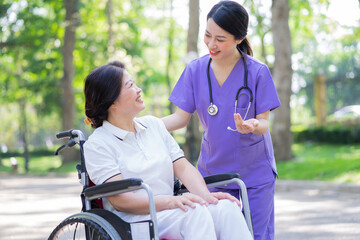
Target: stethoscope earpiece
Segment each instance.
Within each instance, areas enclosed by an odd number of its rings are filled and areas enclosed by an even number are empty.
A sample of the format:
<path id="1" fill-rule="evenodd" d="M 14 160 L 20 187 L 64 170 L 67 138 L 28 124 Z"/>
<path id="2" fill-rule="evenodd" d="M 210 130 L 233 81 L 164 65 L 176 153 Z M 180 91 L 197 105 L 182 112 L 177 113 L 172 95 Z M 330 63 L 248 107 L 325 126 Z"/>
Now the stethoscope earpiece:
<path id="1" fill-rule="evenodd" d="M 232 129 L 229 125 L 227 128 L 227 130 L 234 131 L 238 131 L 233 129 Z"/>

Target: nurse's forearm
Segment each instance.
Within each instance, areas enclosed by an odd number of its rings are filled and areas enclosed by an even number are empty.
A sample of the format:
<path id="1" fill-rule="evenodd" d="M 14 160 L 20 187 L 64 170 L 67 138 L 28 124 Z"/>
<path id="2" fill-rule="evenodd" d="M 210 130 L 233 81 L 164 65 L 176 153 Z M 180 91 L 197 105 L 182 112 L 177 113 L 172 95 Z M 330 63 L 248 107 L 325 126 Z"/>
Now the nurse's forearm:
<path id="1" fill-rule="evenodd" d="M 162 119 L 164 123 L 166 128 L 169 132 L 179 129 L 178 124 L 176 124 L 177 120 L 175 115 L 173 114 L 167 116 L 162 118 Z"/>
<path id="2" fill-rule="evenodd" d="M 253 132 L 253 134 L 259 135 L 263 135 L 264 134 L 268 131 L 269 127 L 269 120 L 263 119 L 258 119 L 259 123 L 258 125 Z"/>
<path id="3" fill-rule="evenodd" d="M 166 127 L 169 132 L 172 131 L 185 127 L 188 123 L 190 119 L 192 114 L 189 113 L 179 108 L 177 108 L 176 112 L 172 114 L 162 118 L 163 121 Z"/>
<path id="4" fill-rule="evenodd" d="M 269 110 L 260 114 L 256 115 L 256 118 L 259 122 L 258 126 L 257 126 L 253 132 L 254 134 L 261 135 L 265 134 L 268 130 L 269 128 L 269 124 L 270 112 Z"/>

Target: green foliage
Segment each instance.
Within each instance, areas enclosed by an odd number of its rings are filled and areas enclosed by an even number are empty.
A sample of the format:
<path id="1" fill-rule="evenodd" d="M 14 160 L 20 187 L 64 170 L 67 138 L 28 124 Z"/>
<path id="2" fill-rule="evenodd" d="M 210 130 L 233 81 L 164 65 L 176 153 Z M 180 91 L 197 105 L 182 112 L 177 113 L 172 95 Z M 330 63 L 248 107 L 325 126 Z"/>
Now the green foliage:
<path id="1" fill-rule="evenodd" d="M 41 157 L 50 156 L 54 156 L 56 149 L 38 148 L 40 149 L 35 149 L 31 151 L 30 155 L 32 156 L 30 157 Z M 23 153 L 19 151 L 9 151 L 5 153 L 4 152 L 0 152 L 0 158 L 20 157 L 22 157 Z"/>
<path id="2" fill-rule="evenodd" d="M 116 59 L 124 62 L 129 73 L 132 75 L 138 86 L 142 88 L 146 102 L 147 107 L 146 112 L 153 113 L 150 109 L 157 108 L 157 102 L 153 100 L 159 96 L 166 97 L 170 94 L 166 89 L 165 66 L 165 61 L 167 57 L 167 49 L 168 45 L 167 36 L 170 27 L 168 13 L 170 7 L 168 1 L 127 1 L 113 0 L 113 16 L 114 52 L 110 51 L 108 44 L 109 38 L 109 28 L 105 2 L 98 0 L 96 1 L 86 1 L 80 8 L 80 17 L 82 22 L 77 31 L 78 38 L 76 43 L 75 58 L 76 71 L 80 74 L 75 75 L 75 98 L 77 103 L 78 115 L 78 122 L 82 122 L 84 114 L 83 81 L 85 77 L 91 70 L 112 60 Z M 171 81 L 175 83 L 182 69 L 181 56 L 185 55 L 186 33 L 178 24 L 174 24 L 173 29 L 177 34 L 177 39 L 175 43 L 181 51 L 177 51 L 173 56 L 174 61 L 171 71 Z M 163 115 L 162 112 L 158 115 Z"/>
<path id="3" fill-rule="evenodd" d="M 44 144 L 44 138 L 52 138 L 56 132 L 61 131 L 61 107 L 62 103 L 60 85 L 63 74 L 62 50 L 65 24 L 64 20 L 65 16 L 64 2 L 55 0 L 12 1 L 6 0 L 0 6 L 0 22 L 2 29 L 0 37 L 0 111 L 5 118 L 0 127 L 0 144 L 5 142 L 12 151 L 22 150 L 18 140 L 22 134 L 19 130 L 23 116 L 19 116 L 19 101 L 26 101 L 26 108 L 25 112 L 30 126 L 28 135 L 30 145 Z M 106 6 L 107 1 L 99 0 L 84 0 L 79 3 L 80 24 L 76 32 L 76 44 L 74 52 L 75 75 L 73 80 L 76 108 L 76 128 L 90 132 L 83 124 L 84 114 L 83 82 L 86 75 L 93 69 L 115 59 L 125 62 L 128 72 L 132 75 L 139 86 L 143 88 L 148 109 L 161 109 L 157 114 L 161 116 L 166 108 L 157 107 L 159 103 L 163 104 L 169 95 L 165 74 L 165 66 L 168 45 L 167 34 L 171 25 L 176 35 L 174 42 L 178 48 L 173 55 L 173 63 L 170 70 L 171 80 L 174 84 L 183 68 L 181 56 L 185 55 L 186 33 L 178 24 L 170 25 L 169 11 L 170 7 L 168 1 L 142 0 L 132 1 L 112 0 L 112 24 L 114 44 L 114 49 L 110 49 L 109 40 L 109 25 Z M 160 95 L 159 101 L 154 103 L 153 99 Z M 6 113 L 10 108 L 11 114 Z"/>
<path id="4" fill-rule="evenodd" d="M 29 149 L 32 150 L 40 147 L 45 149 L 45 146 L 52 148 L 55 143 L 55 135 L 59 130 L 61 122 L 58 117 L 55 113 L 47 116 L 37 116 L 36 111 L 28 105 L 27 109 L 27 113 L 29 129 L 28 128 L 29 144 Z M 19 106 L 12 104 L 7 106 L 0 106 L 0 115 L 3 116 L 2 121 L 0 125 L 0 145 L 4 144 L 8 148 L 7 152 L 14 152 L 21 153 L 23 152 L 23 148 L 21 140 L 19 140 L 19 136 L 21 136 L 20 127 L 20 113 Z"/>
<path id="5" fill-rule="evenodd" d="M 30 162 L 29 165 L 29 174 L 44 175 L 54 171 L 62 166 L 61 159 L 59 156 L 55 156 L 54 155 L 50 156 L 43 156 L 33 157 Z M 13 173 L 13 171 L 11 167 L 10 158 L 6 158 L 2 159 L 2 166 L 0 166 L 0 172 L 2 172 Z M 16 157 L 17 162 L 18 164 L 18 168 L 16 172 L 15 173 L 22 174 L 26 173 L 25 172 L 25 161 L 23 157 Z M 66 168 L 64 167 L 64 169 L 68 169 Z M 74 167 L 73 172 L 75 169 Z"/>
<path id="6" fill-rule="evenodd" d="M 315 127 L 311 127 L 304 129 L 297 129 L 293 128 L 294 141 L 299 143 L 302 142 L 329 143 L 332 144 L 351 144 L 360 143 L 360 126 L 358 125 L 355 126 L 337 125 L 334 126 L 330 125 L 329 126 Z"/>
<path id="7" fill-rule="evenodd" d="M 83 125 L 84 113 L 83 82 L 86 75 L 93 69 L 114 59 L 123 60 L 129 72 L 143 89 L 145 102 L 147 107 L 143 114 L 152 114 L 163 116 L 169 113 L 167 99 L 170 93 L 166 77 L 167 60 L 170 48 L 172 59 L 169 70 L 170 88 L 174 85 L 184 67 L 181 57 L 186 54 L 186 30 L 172 19 L 170 9 L 170 1 L 162 0 L 112 0 L 113 50 L 109 43 L 109 26 L 106 0 L 83 0 L 79 2 L 80 24 L 76 32 L 76 44 L 74 54 L 75 73 L 74 86 L 76 109 L 76 128 L 82 129 L 86 132 L 91 132 Z M 3 118 L 0 127 L 0 143 L 5 142 L 11 151 L 22 151 L 20 126 L 20 101 L 26 101 L 26 113 L 29 125 L 29 142 L 31 148 L 40 145 L 44 146 L 46 137 L 52 141 L 55 133 L 62 130 L 60 111 L 62 103 L 60 85 L 63 74 L 62 49 L 65 25 L 64 1 L 44 0 L 21 1 L 3 0 L 0 6 L 0 22 L 1 26 L 0 43 L 0 113 Z M 292 37 L 293 63 L 294 70 L 293 85 L 294 93 L 291 105 L 293 122 L 311 121 L 313 114 L 313 78 L 321 68 L 327 76 L 328 114 L 342 106 L 360 102 L 359 68 L 360 62 L 358 51 L 360 44 L 360 26 L 344 27 L 327 18 L 324 13 L 331 1 L 326 0 L 310 1 L 299 1 L 291 0 L 290 5 L 290 26 Z M 253 0 L 243 2 L 251 14 L 249 36 L 257 58 L 268 61 L 270 68 L 273 63 L 273 49 L 271 37 L 271 6 L 265 1 Z M 264 56 L 261 56 L 261 48 L 258 38 L 264 43 Z M 171 31 L 174 35 L 171 42 L 168 37 Z M 338 34 L 339 27 L 345 30 L 343 34 Z M 325 53 L 320 46 L 325 42 Z"/>
<path id="8" fill-rule="evenodd" d="M 360 144 L 350 145 L 337 145 L 325 144 L 304 143 L 300 144 L 295 144 L 291 147 L 296 158 L 295 160 L 277 163 L 278 174 L 280 179 L 307 180 L 315 180 L 341 182 L 360 182 Z M 31 157 L 29 174 L 45 175 L 51 173 L 65 174 L 72 173 L 76 173 L 76 167 L 77 162 L 62 164 L 59 156 L 50 155 L 48 156 Z M 0 173 L 12 173 L 10 158 L 3 158 L 0 168 Z M 21 157 L 16 157 L 19 165 L 17 174 L 25 174 L 24 165 L 24 159 Z"/>
<path id="9" fill-rule="evenodd" d="M 330 5 L 332 1 L 322 0 L 317 1 L 291 1 L 291 13 L 290 22 L 292 39 L 293 57 L 293 87 L 294 91 L 293 100 L 293 105 L 297 106 L 293 111 L 302 111 L 302 104 L 309 110 L 311 115 L 314 115 L 314 87 L 313 82 L 315 77 L 319 74 L 323 74 L 326 76 L 327 94 L 327 104 L 326 109 L 328 114 L 330 114 L 339 108 L 348 105 L 356 104 L 360 102 L 359 90 L 360 70 L 359 66 L 360 62 L 358 51 L 360 45 L 359 34 L 360 25 L 350 27 L 344 26 L 325 15 L 326 11 Z M 299 121 L 306 121 L 306 117 Z"/>
<path id="10" fill-rule="evenodd" d="M 292 150 L 296 157 L 295 161 L 278 162 L 277 164 L 279 179 L 308 180 L 316 180 L 340 182 L 360 182 L 360 145 L 341 145 L 319 144 L 307 143 L 305 144 L 294 144 Z"/>
<path id="11" fill-rule="evenodd" d="M 59 27 L 57 23 L 59 18 L 55 13 L 62 6 L 55 1 L 51 2 L 35 1 L 26 2 L 22 1 L 12 3 L 7 11 L 8 14 L 1 19 L 4 26 L 1 41 L 2 46 L 1 50 L 2 56 L 0 59 L 0 71 L 5 74 L 1 74 L 0 81 L 2 88 L 2 96 L 0 99 L 1 104 L 16 103 L 24 98 L 25 100 L 37 109 L 38 113 L 46 115 L 57 110 L 53 106 L 58 103 L 59 95 L 57 80 L 62 68 L 57 67 L 61 65 L 61 51 L 54 44 L 59 37 L 58 32 Z"/>

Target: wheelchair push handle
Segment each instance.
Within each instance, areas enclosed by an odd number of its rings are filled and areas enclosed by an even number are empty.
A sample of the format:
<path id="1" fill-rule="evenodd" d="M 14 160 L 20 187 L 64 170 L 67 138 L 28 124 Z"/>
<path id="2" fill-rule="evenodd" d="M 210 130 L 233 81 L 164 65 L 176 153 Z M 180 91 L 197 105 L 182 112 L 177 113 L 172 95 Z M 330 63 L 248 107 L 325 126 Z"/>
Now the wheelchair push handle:
<path id="1" fill-rule="evenodd" d="M 70 130 L 64 131 L 57 134 L 56 135 L 57 138 L 59 139 L 68 137 L 69 138 L 68 142 L 60 147 L 56 150 L 55 155 L 58 155 L 60 151 L 67 147 L 72 147 L 76 144 L 80 144 L 80 147 L 85 141 L 85 137 L 83 133 L 79 130 L 76 130 L 72 129 Z M 78 138 L 79 142 L 76 142 L 75 138 Z"/>
<path id="2" fill-rule="evenodd" d="M 72 133 L 73 129 L 65 131 L 64 131 L 56 134 L 56 138 L 59 139 L 71 136 L 71 131 Z"/>
<path id="3" fill-rule="evenodd" d="M 85 139 L 84 135 L 80 130 L 72 129 L 70 130 L 64 131 L 56 134 L 56 137 L 59 139 L 67 137 L 71 137 L 73 138 L 78 137 L 80 141 L 85 141 Z"/>

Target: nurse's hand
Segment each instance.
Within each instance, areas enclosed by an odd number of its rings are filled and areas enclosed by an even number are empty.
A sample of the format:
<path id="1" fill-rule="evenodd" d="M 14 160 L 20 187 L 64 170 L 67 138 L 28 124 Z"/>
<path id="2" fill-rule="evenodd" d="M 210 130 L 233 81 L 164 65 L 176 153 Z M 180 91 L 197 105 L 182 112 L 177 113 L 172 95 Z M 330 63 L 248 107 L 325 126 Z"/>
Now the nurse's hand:
<path id="1" fill-rule="evenodd" d="M 212 192 L 211 195 L 218 200 L 225 199 L 227 199 L 231 201 L 236 203 L 239 207 L 242 207 L 242 205 L 241 201 L 240 201 L 236 198 L 230 194 L 229 193 L 219 192 Z M 215 205 L 217 203 L 216 201 Z"/>
<path id="2" fill-rule="evenodd" d="M 252 118 L 244 121 L 239 113 L 235 113 L 234 115 L 234 119 L 237 130 L 239 132 L 243 134 L 246 134 L 254 132 L 255 130 L 259 125 L 259 120 Z"/>

